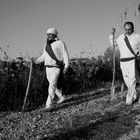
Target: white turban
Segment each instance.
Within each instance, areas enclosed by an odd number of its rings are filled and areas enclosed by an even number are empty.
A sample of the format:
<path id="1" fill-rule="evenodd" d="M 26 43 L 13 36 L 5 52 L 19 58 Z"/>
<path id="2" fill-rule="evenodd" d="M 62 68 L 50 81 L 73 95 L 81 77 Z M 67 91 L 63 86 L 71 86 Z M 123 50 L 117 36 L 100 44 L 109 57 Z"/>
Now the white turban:
<path id="1" fill-rule="evenodd" d="M 56 29 L 54 28 L 50 28 L 47 30 L 47 34 L 53 34 L 58 35 L 58 33 Z"/>

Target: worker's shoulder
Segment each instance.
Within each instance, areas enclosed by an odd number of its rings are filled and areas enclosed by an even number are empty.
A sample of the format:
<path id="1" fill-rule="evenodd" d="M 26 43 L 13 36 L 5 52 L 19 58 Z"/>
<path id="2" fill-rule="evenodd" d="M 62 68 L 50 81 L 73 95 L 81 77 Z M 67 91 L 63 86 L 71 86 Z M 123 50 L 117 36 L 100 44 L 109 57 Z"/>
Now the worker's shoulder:
<path id="1" fill-rule="evenodd" d="M 139 34 L 135 32 L 133 35 L 137 38 L 140 38 L 140 34 Z"/>
<path id="2" fill-rule="evenodd" d="M 54 42 L 60 45 L 64 45 L 65 44 L 64 41 L 59 39 L 60 40 L 57 40 Z"/>
<path id="3" fill-rule="evenodd" d="M 121 38 L 125 36 L 124 32 L 123 34 L 121 34 L 117 37 L 120 38 Z"/>
<path id="4" fill-rule="evenodd" d="M 117 40 L 124 39 L 124 35 L 126 34 L 122 33 L 124 34 L 119 35 L 117 39 Z"/>

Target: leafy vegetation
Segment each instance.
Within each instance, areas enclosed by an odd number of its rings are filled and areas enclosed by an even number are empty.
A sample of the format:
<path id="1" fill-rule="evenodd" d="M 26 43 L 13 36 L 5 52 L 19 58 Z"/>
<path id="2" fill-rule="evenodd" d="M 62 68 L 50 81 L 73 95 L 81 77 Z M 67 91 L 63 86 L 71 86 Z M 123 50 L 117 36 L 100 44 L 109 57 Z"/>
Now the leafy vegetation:
<path id="1" fill-rule="evenodd" d="M 64 77 L 64 81 L 63 90 L 66 95 L 78 94 L 92 90 L 108 82 L 111 82 L 112 78 L 112 71 L 113 63 L 112 65 L 113 51 L 111 47 L 109 47 L 102 56 L 88 58 L 75 58 L 70 60 L 70 66 L 67 73 L 66 73 Z M 23 103 L 24 98 L 26 91 L 27 84 L 28 80 L 30 63 L 26 61 L 27 60 L 22 57 L 20 57 L 14 60 L 10 60 L 9 61 L 8 56 L 5 51 L 5 53 L 4 60 L 1 60 L 0 63 L 1 67 L 0 68 L 0 103 L 1 101 L 0 110 L 2 111 L 11 110 L 16 111 L 21 110 Z M 48 82 L 46 78 L 44 64 L 35 65 L 33 62 L 33 68 L 30 88 L 29 90 L 29 94 L 27 99 L 26 108 L 27 110 L 31 110 L 43 105 L 45 102 L 47 98 L 48 90 Z M 122 80 L 121 71 L 120 72 L 119 61 L 119 52 L 116 52 L 116 81 L 118 80 Z"/>

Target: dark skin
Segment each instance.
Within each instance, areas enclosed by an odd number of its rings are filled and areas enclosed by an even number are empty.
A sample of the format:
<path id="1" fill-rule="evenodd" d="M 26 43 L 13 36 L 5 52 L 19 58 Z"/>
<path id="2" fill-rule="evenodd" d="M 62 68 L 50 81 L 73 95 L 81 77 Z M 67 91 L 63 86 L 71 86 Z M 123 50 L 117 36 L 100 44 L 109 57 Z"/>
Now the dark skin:
<path id="1" fill-rule="evenodd" d="M 125 32 L 126 35 L 130 36 L 134 31 L 131 25 L 130 24 L 126 24 L 124 28 Z"/>
<path id="2" fill-rule="evenodd" d="M 48 35 L 47 33 L 47 39 L 50 40 L 54 40 L 57 36 L 54 34 L 49 33 Z"/>

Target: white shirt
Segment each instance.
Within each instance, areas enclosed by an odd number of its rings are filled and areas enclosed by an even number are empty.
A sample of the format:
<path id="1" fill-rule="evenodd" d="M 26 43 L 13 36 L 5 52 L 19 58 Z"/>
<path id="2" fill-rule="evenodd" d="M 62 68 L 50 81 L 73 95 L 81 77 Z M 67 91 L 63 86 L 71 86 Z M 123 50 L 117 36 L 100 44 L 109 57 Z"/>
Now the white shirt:
<path id="1" fill-rule="evenodd" d="M 124 40 L 125 36 L 125 34 L 120 35 L 115 41 L 115 44 L 117 44 L 119 48 L 120 54 L 120 58 L 125 58 L 134 57 L 134 56 L 130 51 L 127 46 Z M 133 32 L 130 36 L 126 35 L 127 36 L 133 50 L 134 50 L 134 51 L 136 55 L 139 51 L 140 53 L 140 35 L 134 32 L 134 34 Z M 110 42 L 112 45 L 113 43 L 113 39 L 111 35 L 109 36 Z"/>
<path id="2" fill-rule="evenodd" d="M 69 64 L 69 58 L 68 54 L 67 49 L 64 42 L 60 40 L 58 40 L 56 41 L 51 44 L 52 48 L 52 49 L 58 60 L 63 61 L 65 65 L 65 68 L 68 68 Z M 37 60 L 38 63 L 40 63 L 44 61 L 45 63 L 45 65 L 57 66 L 56 63 L 56 61 L 50 57 L 48 53 L 47 53 L 45 49 L 46 45 L 45 43 L 43 53 Z"/>

